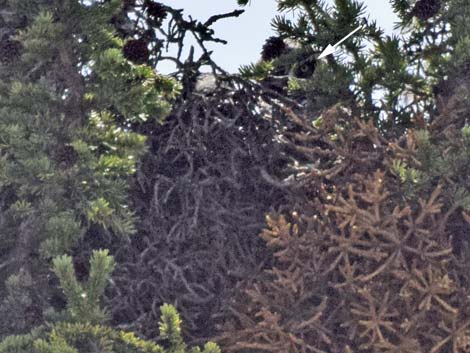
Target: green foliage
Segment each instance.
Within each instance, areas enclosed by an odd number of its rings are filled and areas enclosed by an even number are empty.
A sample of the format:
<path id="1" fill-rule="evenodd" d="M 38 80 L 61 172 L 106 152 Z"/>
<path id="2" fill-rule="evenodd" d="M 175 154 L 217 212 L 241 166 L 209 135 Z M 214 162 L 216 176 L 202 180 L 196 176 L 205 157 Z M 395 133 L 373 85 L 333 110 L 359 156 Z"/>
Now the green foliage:
<path id="1" fill-rule="evenodd" d="M 136 131 L 143 122 L 149 124 L 162 122 L 170 109 L 169 101 L 179 93 L 174 81 L 156 74 L 153 69 L 145 65 L 135 65 L 124 58 L 122 51 L 123 41 L 114 32 L 111 19 L 121 8 L 121 1 L 31 0 L 19 1 L 11 0 L 2 3 L 1 21 L 2 33 L 12 33 L 7 39 L 16 45 L 16 51 L 0 53 L 0 238 L 2 245 L 0 260 L 0 296 L 11 299 L 16 285 L 6 285 L 8 278 L 22 268 L 31 279 L 26 292 L 31 298 L 13 302 L 0 309 L 5 315 L 0 336 L 23 331 L 26 326 L 15 327 L 15 318 L 31 302 L 45 310 L 55 289 L 47 285 L 46 278 L 51 258 L 71 251 L 93 227 L 93 236 L 98 239 L 104 235 L 126 239 L 135 232 L 135 216 L 128 204 L 128 179 L 135 173 L 137 164 L 146 150 L 146 139 Z"/>
<path id="2" fill-rule="evenodd" d="M 8 336 L 0 342 L 0 352 L 5 353 L 31 353 L 34 340 L 41 336 L 43 333 L 39 330 L 32 330 L 34 331 L 30 334 L 12 336 Z"/>
<path id="3" fill-rule="evenodd" d="M 407 167 L 406 163 L 400 160 L 395 160 L 393 163 L 392 169 L 392 173 L 393 173 L 399 177 L 401 182 L 404 183 L 410 182 L 411 183 L 417 183 L 419 180 L 420 176 L 420 172 L 416 169 Z"/>
<path id="4" fill-rule="evenodd" d="M 41 245 L 40 252 L 43 257 L 47 258 L 48 256 L 53 257 L 62 254 L 70 249 L 74 244 L 76 236 L 81 233 L 80 225 L 76 220 L 72 212 L 68 211 L 62 211 L 64 212 L 52 216 L 46 221 L 44 228 L 44 234 L 45 240 Z"/>
<path id="5" fill-rule="evenodd" d="M 293 96 L 307 97 L 308 108 L 314 118 L 321 110 L 341 101 L 354 105 L 364 119 L 373 117 L 376 124 L 383 132 L 398 137 L 408 128 L 413 126 L 415 117 L 423 113 L 428 120 L 435 112 L 436 104 L 433 96 L 437 85 L 444 80 L 445 75 L 455 76 L 454 72 L 467 72 L 469 67 L 467 14 L 470 10 L 468 3 L 462 0 L 430 1 L 439 5 L 418 5 L 427 2 L 391 1 L 394 10 L 400 20 L 397 26 L 405 36 L 385 36 L 376 23 L 365 18 L 365 5 L 360 1 L 336 0 L 332 7 L 321 1 L 278 0 L 278 9 L 282 12 L 296 11 L 296 17 L 277 15 L 273 21 L 273 26 L 280 37 L 295 43 L 295 48 L 272 62 L 273 68 L 259 77 L 276 73 L 280 67 L 285 72 L 289 72 L 304 59 L 297 53 L 310 52 L 316 58 L 327 45 L 337 42 L 361 24 L 363 28 L 339 46 L 336 53 L 317 63 L 314 74 L 302 88 L 304 96 L 292 91 Z M 262 62 L 252 66 L 252 72 L 263 67 Z"/>
<path id="6" fill-rule="evenodd" d="M 183 353 L 185 349 L 184 343 L 181 337 L 181 320 L 175 308 L 169 305 L 163 305 L 161 308 L 162 315 L 162 319 L 159 326 L 160 333 L 160 337 L 163 339 L 168 340 L 172 347 L 171 352 L 174 353 Z"/>
<path id="7" fill-rule="evenodd" d="M 467 177 L 470 172 L 468 162 L 470 159 L 470 131 L 468 126 L 464 126 L 452 140 L 448 141 L 439 141 L 433 140 L 429 133 L 421 132 L 417 137 L 417 158 L 421 165 L 422 176 L 416 186 L 417 189 L 422 189 L 426 190 L 435 180 L 443 180 L 447 185 L 447 190 L 448 196 L 453 200 L 453 204 L 460 207 L 467 212 L 470 211 L 470 184 Z"/>
<path id="8" fill-rule="evenodd" d="M 181 321 L 175 307 L 166 304 L 161 307 L 160 334 L 160 339 L 168 342 L 168 347 L 164 348 L 156 343 L 139 338 L 133 333 L 114 329 L 99 323 L 103 321 L 104 314 L 99 305 L 99 300 L 102 295 L 114 266 L 114 261 L 107 251 L 94 251 L 90 261 L 90 274 L 86 284 L 79 283 L 76 278 L 71 257 L 63 256 L 54 259 L 54 271 L 58 277 L 67 299 L 67 306 L 66 313 L 59 318 L 57 322 L 34 330 L 28 335 L 7 336 L 0 344 L 0 353 L 24 353 L 33 351 L 39 353 L 78 353 L 101 352 L 132 353 L 183 353 L 188 351 L 181 335 Z M 198 347 L 191 348 L 190 353 L 221 353 L 216 343 L 207 342 L 203 351 Z"/>
<path id="9" fill-rule="evenodd" d="M 470 6 L 467 1 L 463 0 L 453 0 L 448 2 L 448 15 L 447 19 L 450 22 L 451 26 L 450 30 L 452 34 L 451 39 L 451 43 L 457 43 L 462 39 L 470 37 L 470 29 L 468 25 L 468 17 L 470 14 Z"/>
<path id="10" fill-rule="evenodd" d="M 174 85 L 169 87 L 168 83 L 162 84 L 166 80 L 170 80 L 165 78 L 157 76 L 152 68 L 144 65 L 135 65 L 124 58 L 120 48 L 111 48 L 101 52 L 94 53 L 89 64 L 89 69 L 100 73 L 99 78 L 87 94 L 88 99 L 103 109 L 107 109 L 110 105 L 131 122 L 142 122 L 159 117 L 164 117 L 169 111 L 169 105 L 165 98 L 174 98 L 178 92 Z"/>
<path id="11" fill-rule="evenodd" d="M 53 330 L 48 334 L 47 338 L 38 339 L 33 342 L 34 349 L 39 353 L 61 353 L 65 352 L 78 353 L 105 351 L 120 353 L 183 353 L 187 352 L 196 353 L 220 353 L 219 347 L 214 343 L 210 342 L 206 343 L 202 351 L 199 347 L 195 347 L 189 350 L 182 342 L 181 336 L 175 333 L 170 337 L 168 348 L 164 348 L 156 343 L 138 338 L 133 333 L 129 332 L 115 330 L 109 327 L 98 325 L 93 325 L 86 323 L 61 323 L 54 326 Z M 174 317 L 168 317 L 168 314 L 162 314 L 161 321 L 168 321 L 174 320 Z M 2 351 L 0 345 L 0 352 L 7 353 L 8 351 Z M 182 343 L 174 344 L 175 341 Z M 175 311 L 174 307 L 169 306 Z"/>
<path id="12" fill-rule="evenodd" d="M 66 255 L 53 259 L 54 271 L 59 279 L 62 287 L 67 298 L 67 313 L 69 317 L 69 321 L 73 321 L 97 323 L 103 321 L 105 317 L 104 313 L 100 308 L 99 299 L 103 293 L 110 275 L 115 265 L 112 257 L 108 256 L 108 250 L 95 251 L 90 261 L 90 272 L 87 284 L 82 284 L 77 281 L 71 257 Z"/>
<path id="13" fill-rule="evenodd" d="M 2 298 L 0 309 L 0 316 L 9 317 L 12 322 L 8 322 L 2 321 L 0 324 L 0 328 L 5 331 L 12 326 L 21 331 L 27 329 L 32 325 L 37 324 L 34 317 L 28 316 L 28 309 L 33 307 L 34 303 L 34 296 L 32 296 L 33 290 L 33 281 L 31 275 L 22 268 L 18 273 L 9 277 L 5 284 L 7 289 L 8 294 Z M 20 309 L 10 313 L 11 308 L 20 308 Z"/>
<path id="14" fill-rule="evenodd" d="M 243 65 L 239 70 L 241 75 L 246 78 L 251 78 L 259 80 L 261 80 L 265 78 L 272 72 L 273 68 L 272 62 L 266 62 L 262 61 L 254 64 Z"/>

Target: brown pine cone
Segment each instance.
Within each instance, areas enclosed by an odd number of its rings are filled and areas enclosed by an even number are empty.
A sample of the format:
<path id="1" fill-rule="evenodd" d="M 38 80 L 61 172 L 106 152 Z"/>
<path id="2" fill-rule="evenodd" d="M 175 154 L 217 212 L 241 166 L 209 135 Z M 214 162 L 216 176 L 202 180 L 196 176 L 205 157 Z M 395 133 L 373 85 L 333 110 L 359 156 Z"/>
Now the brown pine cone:
<path id="1" fill-rule="evenodd" d="M 412 10 L 411 14 L 416 17 L 423 21 L 424 21 L 434 16 L 439 12 L 441 5 L 441 0 L 419 0 L 415 5 L 413 9 Z"/>
<path id="2" fill-rule="evenodd" d="M 283 39 L 279 37 L 273 36 L 272 36 L 265 41 L 265 43 L 262 48 L 262 60 L 268 61 L 276 58 L 286 52 L 287 48 L 287 46 Z"/>
<path id="3" fill-rule="evenodd" d="M 4 64 L 7 64 L 17 60 L 21 53 L 22 46 L 21 42 L 14 40 L 7 39 L 0 42 L 0 62 Z"/>
<path id="4" fill-rule="evenodd" d="M 146 40 L 140 39 L 132 39 L 127 41 L 123 48 L 123 54 L 125 58 L 136 64 L 143 64 L 147 62 L 150 54 Z"/>

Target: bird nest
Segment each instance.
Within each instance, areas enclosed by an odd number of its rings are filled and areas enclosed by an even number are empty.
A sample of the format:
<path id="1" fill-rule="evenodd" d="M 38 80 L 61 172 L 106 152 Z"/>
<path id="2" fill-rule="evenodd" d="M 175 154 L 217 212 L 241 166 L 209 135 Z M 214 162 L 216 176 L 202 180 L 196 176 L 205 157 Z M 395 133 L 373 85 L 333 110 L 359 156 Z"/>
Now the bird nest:
<path id="1" fill-rule="evenodd" d="M 211 90 L 192 92 L 178 103 L 164 125 L 148 125 L 149 152 L 143 160 L 134 182 L 132 195 L 135 209 L 141 220 L 138 235 L 128 244 L 117 250 L 117 259 L 121 264 L 113 276 L 114 284 L 108 295 L 107 300 L 115 322 L 149 337 L 155 333 L 154 327 L 160 315 L 159 308 L 163 302 L 175 304 L 183 319 L 185 335 L 196 342 L 213 333 L 214 325 L 221 320 L 236 284 L 240 280 L 255 276 L 269 265 L 269 252 L 257 235 L 263 227 L 265 214 L 271 209 L 282 207 L 288 195 L 289 184 L 282 182 L 282 171 L 288 162 L 276 138 L 278 127 L 270 120 L 274 110 L 256 85 L 248 82 L 243 83 L 235 78 L 222 80 L 218 78 Z"/>

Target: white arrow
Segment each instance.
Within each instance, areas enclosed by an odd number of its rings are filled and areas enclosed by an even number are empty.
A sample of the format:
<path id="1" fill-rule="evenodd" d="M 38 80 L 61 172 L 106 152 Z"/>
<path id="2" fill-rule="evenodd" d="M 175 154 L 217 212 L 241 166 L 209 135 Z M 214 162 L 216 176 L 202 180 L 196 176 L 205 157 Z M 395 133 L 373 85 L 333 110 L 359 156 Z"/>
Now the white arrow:
<path id="1" fill-rule="evenodd" d="M 318 58 L 318 60 L 323 58 L 335 52 L 336 48 L 343 42 L 364 26 L 362 25 L 361 25 L 351 32 L 337 43 L 333 46 L 330 44 L 325 48 Z"/>

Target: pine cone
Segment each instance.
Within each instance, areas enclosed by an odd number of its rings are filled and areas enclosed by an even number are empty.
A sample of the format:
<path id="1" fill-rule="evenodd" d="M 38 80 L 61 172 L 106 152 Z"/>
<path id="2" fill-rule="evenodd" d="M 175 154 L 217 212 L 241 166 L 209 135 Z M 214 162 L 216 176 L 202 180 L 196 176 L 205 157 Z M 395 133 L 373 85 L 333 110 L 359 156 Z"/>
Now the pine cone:
<path id="1" fill-rule="evenodd" d="M 141 39 L 133 39 L 127 41 L 123 48 L 123 54 L 125 58 L 136 64 L 142 64 L 147 62 L 149 58 L 150 53 L 147 44 L 147 42 Z"/>
<path id="2" fill-rule="evenodd" d="M 64 145 L 57 149 L 55 153 L 55 159 L 62 165 L 66 168 L 73 166 L 77 161 L 78 157 L 77 153 L 73 147 L 69 145 Z"/>
<path id="3" fill-rule="evenodd" d="M 48 301 L 51 306 L 55 309 L 57 310 L 61 310 L 65 309 L 67 305 L 67 301 L 65 297 L 62 293 L 55 293 L 48 298 Z"/>
<path id="4" fill-rule="evenodd" d="M 33 326 L 39 325 L 43 320 L 43 313 L 41 308 L 38 304 L 34 303 L 25 308 L 25 312 L 24 313 L 27 324 Z"/>
<path id="5" fill-rule="evenodd" d="M 152 0 L 148 0 L 145 2 L 145 6 L 148 14 L 161 22 L 165 19 L 167 15 L 167 11 L 164 5 L 160 3 L 156 2 L 153 2 Z"/>
<path id="6" fill-rule="evenodd" d="M 122 1 L 122 5 L 125 11 L 126 10 L 127 10 L 132 7 L 135 6 L 135 0 L 124 0 Z"/>
<path id="7" fill-rule="evenodd" d="M 448 97 L 452 95 L 455 88 L 455 83 L 448 79 L 441 79 L 433 88 L 433 92 L 435 96 Z"/>
<path id="8" fill-rule="evenodd" d="M 287 46 L 283 39 L 279 37 L 273 36 L 269 38 L 268 38 L 262 48 L 262 60 L 268 61 L 274 59 L 278 57 L 287 51 Z"/>
<path id="9" fill-rule="evenodd" d="M 90 269 L 87 261 L 81 257 L 74 257 L 73 262 L 73 266 L 75 270 L 76 277 L 79 281 L 83 281 L 84 280 L 88 277 Z"/>
<path id="10" fill-rule="evenodd" d="M 7 39 L 0 42 L 0 62 L 4 64 L 7 64 L 12 62 L 16 60 L 20 55 L 21 49 L 22 49 L 22 45 L 19 41 Z"/>
<path id="11" fill-rule="evenodd" d="M 413 9 L 412 10 L 411 14 L 416 17 L 423 21 L 424 21 L 436 15 L 440 9 L 441 5 L 441 0 L 419 0 L 415 5 Z"/>

